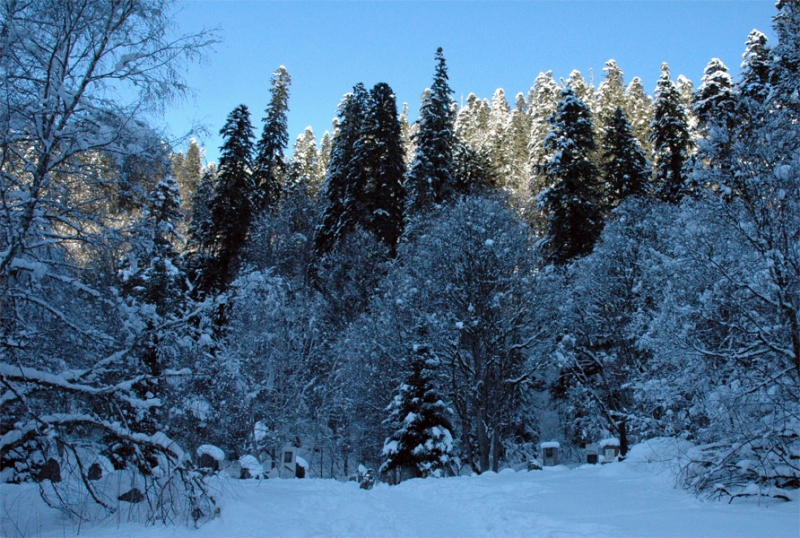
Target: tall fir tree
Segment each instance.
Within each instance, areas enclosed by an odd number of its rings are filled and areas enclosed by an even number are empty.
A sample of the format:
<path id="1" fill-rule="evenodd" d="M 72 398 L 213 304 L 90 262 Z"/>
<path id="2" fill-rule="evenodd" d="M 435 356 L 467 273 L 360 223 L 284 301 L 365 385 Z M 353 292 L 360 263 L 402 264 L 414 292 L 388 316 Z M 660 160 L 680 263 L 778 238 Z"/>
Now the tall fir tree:
<path id="1" fill-rule="evenodd" d="M 224 141 L 220 149 L 219 170 L 212 197 L 209 202 L 207 228 L 201 235 L 203 241 L 200 248 L 206 259 L 199 278 L 199 290 L 205 292 L 224 291 L 236 275 L 240 258 L 254 213 L 256 198 L 256 187 L 251 173 L 254 138 L 249 111 L 246 105 L 239 105 L 228 117 L 220 133 Z"/>
<path id="2" fill-rule="evenodd" d="M 612 117 L 605 127 L 605 133 L 603 141 L 603 161 L 602 166 L 603 178 L 607 186 L 607 203 L 612 208 L 618 206 L 627 196 L 642 195 L 648 191 L 650 174 L 646 155 L 634 135 L 626 116 L 621 107 L 617 107 Z"/>
<path id="3" fill-rule="evenodd" d="M 266 115 L 262 120 L 264 124 L 262 134 L 256 148 L 257 152 L 255 159 L 253 173 L 253 179 L 258 190 L 257 210 L 274 210 L 278 206 L 282 193 L 284 180 L 286 173 L 286 164 L 284 160 L 284 152 L 288 143 L 288 114 L 289 87 L 291 83 L 291 77 L 284 66 L 280 66 L 272 75 L 270 95 L 270 101 L 265 111 Z"/>
<path id="4" fill-rule="evenodd" d="M 386 440 L 383 447 L 381 473 L 390 473 L 399 468 L 414 477 L 443 476 L 450 467 L 452 460 L 453 440 L 451 423 L 447 417 L 447 409 L 435 386 L 435 375 L 440 363 L 428 346 L 415 346 L 410 363 L 410 374 L 389 406 L 390 415 L 386 422 L 395 431 Z"/>
<path id="5" fill-rule="evenodd" d="M 671 79 L 669 66 L 664 62 L 661 69 L 661 75 L 655 92 L 654 111 L 650 138 L 653 148 L 656 171 L 657 194 L 662 200 L 677 204 L 686 193 L 685 184 L 684 167 L 689 159 L 692 143 L 684 105 L 680 91 Z"/>
<path id="6" fill-rule="evenodd" d="M 592 160 L 596 147 L 593 136 L 593 124 L 590 109 L 568 86 L 562 90 L 557 110 L 550 119 L 551 131 L 544 143 L 553 155 L 546 166 L 547 179 L 553 186 L 539 195 L 540 207 L 547 216 L 546 258 L 554 264 L 562 265 L 577 257 L 590 253 L 602 230 L 603 220 L 602 195 L 598 171 Z"/>
<path id="7" fill-rule="evenodd" d="M 359 83 L 354 88 L 352 93 L 347 94 L 339 105 L 338 124 L 332 143 L 327 175 L 323 187 L 323 202 L 325 207 L 320 224 L 315 229 L 314 248 L 317 259 L 330 252 L 337 243 L 354 227 L 356 220 L 352 198 L 354 193 L 353 180 L 359 176 L 353 165 L 356 149 L 356 145 L 360 138 L 366 112 L 368 95 L 364 85 Z"/>
<path id="8" fill-rule="evenodd" d="M 441 46 L 436 53 L 436 64 L 433 82 L 428 96 L 423 99 L 418 120 L 418 130 L 414 137 L 416 151 L 406 179 L 406 189 L 408 194 L 407 215 L 413 216 L 445 201 L 453 195 L 455 179 L 453 164 L 453 153 L 455 142 L 454 124 L 455 116 L 452 97 L 453 91 L 449 86 L 446 63 Z"/>
<path id="9" fill-rule="evenodd" d="M 393 256 L 403 229 L 405 198 L 404 178 L 406 173 L 404 149 L 395 96 L 388 84 L 379 82 L 370 92 L 359 138 L 354 149 L 353 166 L 357 179 L 352 185 L 353 192 L 350 198 L 357 223 L 387 246 Z"/>

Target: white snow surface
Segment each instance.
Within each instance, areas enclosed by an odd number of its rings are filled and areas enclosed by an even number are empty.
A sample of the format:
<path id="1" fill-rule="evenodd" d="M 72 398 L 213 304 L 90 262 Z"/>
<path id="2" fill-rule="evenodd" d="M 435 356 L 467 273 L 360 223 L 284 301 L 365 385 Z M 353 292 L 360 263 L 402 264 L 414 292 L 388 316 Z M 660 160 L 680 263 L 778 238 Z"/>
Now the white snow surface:
<path id="1" fill-rule="evenodd" d="M 555 441 L 552 441 L 548 442 L 544 442 L 540 443 L 540 448 L 544 449 L 547 448 L 558 448 L 560 447 L 560 443 Z"/>
<path id="2" fill-rule="evenodd" d="M 315 479 L 291 479 L 247 480 L 221 479 L 216 484 L 220 499 L 221 515 L 196 530 L 185 527 L 146 526 L 113 519 L 96 524 L 79 526 L 40 503 L 35 485 L 0 485 L 3 506 L 0 533 L 3 537 L 24 536 L 74 536 L 79 529 L 82 537 L 149 538 L 306 537 L 315 536 L 357 537 L 432 536 L 442 537 L 515 536 L 560 537 L 797 537 L 800 533 L 800 522 L 797 494 L 791 502 L 768 500 L 716 501 L 699 499 L 676 487 L 662 450 L 636 446 L 626 461 L 600 465 L 585 465 L 571 470 L 564 465 L 531 472 L 507 470 L 482 475 L 440 479 L 413 479 L 392 487 L 379 482 L 372 490 L 360 490 L 357 483 Z M 16 527 L 8 520 L 16 515 Z"/>

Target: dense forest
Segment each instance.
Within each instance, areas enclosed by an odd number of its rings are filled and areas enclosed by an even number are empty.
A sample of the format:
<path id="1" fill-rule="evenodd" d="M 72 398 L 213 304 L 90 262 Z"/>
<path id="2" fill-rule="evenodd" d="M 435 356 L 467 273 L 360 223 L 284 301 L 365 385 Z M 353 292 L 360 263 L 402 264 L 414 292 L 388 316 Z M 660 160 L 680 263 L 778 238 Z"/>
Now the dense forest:
<path id="1" fill-rule="evenodd" d="M 607 437 L 619 438 L 622 458 L 633 443 L 665 435 L 695 442 L 701 456 L 680 469 L 680 482 L 693 492 L 733 498 L 744 495 L 782 497 L 783 488 L 800 488 L 800 2 L 779 0 L 774 18 L 775 44 L 755 30 L 747 38 L 737 81 L 719 59 L 711 59 L 697 87 L 664 64 L 652 96 L 610 59 L 596 88 L 575 71 L 564 81 L 542 72 L 512 106 L 501 88 L 489 99 L 470 94 L 462 108 L 453 100 L 444 51 L 436 50 L 431 86 L 423 92 L 417 121 L 411 123 L 386 82 L 368 88 L 359 83 L 341 100 L 333 128 L 318 141 L 309 127 L 289 149 L 290 74 L 281 66 L 274 73 L 259 126 L 244 103 L 231 112 L 223 127 L 219 162 L 207 166 L 196 142 L 178 147 L 141 118 L 143 103 L 164 103 L 184 90 L 181 68 L 216 37 L 204 33 L 168 40 L 169 14 L 162 0 L 2 1 L 0 142 L 0 450 L 3 481 L 37 480 L 48 503 L 85 516 L 86 498 L 103 514 L 130 504 L 144 520 L 201 521 L 215 514 L 214 496 L 197 464 L 198 447 L 214 445 L 231 461 L 250 454 L 262 462 L 277 461 L 284 446 L 293 444 L 308 462 L 308 477 L 347 478 L 361 463 L 389 480 L 398 476 L 442 476 L 522 465 L 537 457 L 539 442 L 558 440 L 568 460 L 579 461 L 581 447 Z M 121 475 L 112 492 L 98 475 Z"/>

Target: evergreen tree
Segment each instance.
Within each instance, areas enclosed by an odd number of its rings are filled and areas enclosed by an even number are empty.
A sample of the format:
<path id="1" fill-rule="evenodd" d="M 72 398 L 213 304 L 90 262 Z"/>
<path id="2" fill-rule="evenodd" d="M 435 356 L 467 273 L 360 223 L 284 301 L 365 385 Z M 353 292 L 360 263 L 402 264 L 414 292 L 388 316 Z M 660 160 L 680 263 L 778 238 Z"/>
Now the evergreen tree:
<path id="1" fill-rule="evenodd" d="M 767 44 L 767 38 L 761 31 L 753 30 L 748 37 L 742 63 L 740 67 L 740 80 L 736 85 L 738 97 L 737 109 L 741 118 L 749 120 L 752 116 L 750 109 L 762 105 L 766 100 L 769 94 L 771 50 Z"/>
<path id="2" fill-rule="evenodd" d="M 254 214 L 256 190 L 252 175 L 253 134 L 249 111 L 245 105 L 240 105 L 230 113 L 220 133 L 224 140 L 220 150 L 219 171 L 208 209 L 208 228 L 202 232 L 201 254 L 206 255 L 208 260 L 199 276 L 199 289 L 204 292 L 223 291 L 236 275 L 239 259 L 247 237 L 248 230 Z"/>
<path id="3" fill-rule="evenodd" d="M 621 107 L 617 107 L 611 119 L 606 126 L 603 147 L 604 151 L 602 169 L 608 192 L 608 202 L 611 207 L 616 207 L 625 197 L 644 194 L 648 190 L 649 180 L 648 162 L 645 154 L 632 132 L 626 116 Z"/>
<path id="4" fill-rule="evenodd" d="M 452 459 L 453 441 L 451 424 L 446 415 L 446 407 L 435 386 L 434 377 L 440 363 L 428 346 L 415 346 L 410 366 L 411 371 L 405 383 L 400 386 L 398 393 L 388 408 L 390 415 L 386 422 L 394 429 L 394 433 L 385 441 L 383 449 L 383 462 L 380 471 L 386 473 L 399 469 L 404 469 L 415 477 L 441 476 L 448 471 Z"/>
<path id="5" fill-rule="evenodd" d="M 319 189 L 320 176 L 316 141 L 312 127 L 308 126 L 296 139 L 292 155 L 287 167 L 286 190 L 301 191 L 314 199 Z"/>
<path id="6" fill-rule="evenodd" d="M 454 189 L 453 150 L 455 142 L 454 125 L 455 114 L 453 108 L 452 90 L 449 85 L 446 64 L 442 49 L 438 48 L 436 55 L 436 65 L 433 82 L 428 96 L 423 99 L 420 111 L 418 132 L 414 136 L 416 152 L 406 179 L 406 187 L 408 194 L 407 214 L 411 216 L 431 207 L 442 203 L 452 196 Z"/>
<path id="7" fill-rule="evenodd" d="M 317 165 L 319 181 L 321 187 L 327 175 L 329 163 L 330 163 L 333 139 L 329 131 L 325 131 L 320 142 L 320 146 L 317 161 Z"/>
<path id="8" fill-rule="evenodd" d="M 733 91 L 733 80 L 729 73 L 727 68 L 721 60 L 714 58 L 706 66 L 701 84 L 694 97 L 693 104 L 693 110 L 698 122 L 698 130 L 702 136 L 707 136 L 710 130 L 716 127 L 721 128 L 731 129 L 735 126 L 736 120 L 734 116 L 735 102 Z"/>
<path id="9" fill-rule="evenodd" d="M 508 133 L 511 112 L 503 89 L 499 88 L 495 92 L 492 99 L 489 114 L 487 143 L 490 157 L 496 177 L 505 185 L 510 180 L 511 164 L 512 158 L 510 152 Z"/>
<path id="10" fill-rule="evenodd" d="M 634 134 L 640 144 L 645 151 L 647 155 L 650 155 L 652 148 L 650 140 L 650 135 L 651 131 L 650 126 L 653 116 L 653 104 L 651 98 L 647 94 L 639 77 L 634 77 L 626 89 L 625 94 L 625 101 L 623 107 Z"/>
<path id="11" fill-rule="evenodd" d="M 598 126 L 608 125 L 614 116 L 618 107 L 624 107 L 625 103 L 625 99 L 624 74 L 618 65 L 615 60 L 611 59 L 605 63 L 604 71 L 606 75 L 605 79 L 599 86 L 596 97 L 595 114 Z"/>
<path id="12" fill-rule="evenodd" d="M 654 113 L 650 137 L 653 147 L 656 170 L 657 195 L 663 200 L 672 203 L 678 203 L 685 193 L 684 176 L 684 167 L 690 157 L 691 140 L 685 110 L 680 92 L 670 77 L 669 66 L 664 62 L 661 69 L 661 75 L 655 92 Z"/>
<path id="13" fill-rule="evenodd" d="M 529 93 L 529 103 L 528 110 L 531 117 L 531 129 L 529 145 L 529 168 L 531 175 L 530 191 L 534 197 L 547 187 L 547 175 L 544 170 L 550 153 L 545 144 L 545 140 L 550 130 L 548 119 L 555 113 L 559 99 L 559 92 L 557 84 L 553 78 L 552 70 L 537 76 Z"/>
<path id="14" fill-rule="evenodd" d="M 353 180 L 359 176 L 353 165 L 357 142 L 360 138 L 367 105 L 367 91 L 360 82 L 354 88 L 352 93 L 346 95 L 339 106 L 339 119 L 338 128 L 333 138 L 327 175 L 325 180 L 323 196 L 325 207 L 321 222 L 315 231 L 314 248 L 318 258 L 328 253 L 355 226 L 356 218 L 352 197 L 354 193 Z"/>
<path id="15" fill-rule="evenodd" d="M 585 103 L 592 103 L 594 100 L 594 87 L 590 83 L 589 84 L 578 70 L 573 70 L 570 74 L 568 78 L 564 83 L 565 86 L 571 88 L 577 97 Z"/>
<path id="16" fill-rule="evenodd" d="M 510 158 L 509 169 L 510 178 L 507 182 L 516 190 L 526 189 L 529 176 L 528 165 L 528 149 L 530 141 L 531 125 L 531 117 L 528 111 L 528 105 L 521 91 L 515 98 L 515 106 L 512 111 L 507 131 Z"/>
<path id="17" fill-rule="evenodd" d="M 258 190 L 257 210 L 272 210 L 276 208 L 282 194 L 283 182 L 286 171 L 286 166 L 284 160 L 284 152 L 288 143 L 288 123 L 287 114 L 288 110 L 289 88 L 292 79 L 284 66 L 280 66 L 277 71 L 273 73 L 271 83 L 272 87 L 270 91 L 271 97 L 263 119 L 264 125 L 261 137 L 257 145 L 257 153 L 254 164 L 253 180 Z"/>
<path id="18" fill-rule="evenodd" d="M 366 113 L 356 146 L 352 164 L 357 180 L 352 184 L 353 190 L 350 200 L 357 223 L 387 246 L 393 256 L 403 229 L 403 217 L 405 202 L 405 189 L 403 182 L 406 170 L 403 144 L 395 97 L 391 88 L 385 83 L 379 83 L 370 92 Z"/>
<path id="19" fill-rule="evenodd" d="M 202 151 L 196 140 L 192 138 L 189 143 L 186 153 L 180 152 L 172 156 L 172 174 L 180 188 L 183 205 L 182 210 L 189 222 L 192 216 L 192 202 L 198 189 L 203 177 Z"/>
<path id="20" fill-rule="evenodd" d="M 770 66 L 771 84 L 775 89 L 775 104 L 787 110 L 793 117 L 796 122 L 800 113 L 800 89 L 798 89 L 798 77 L 800 77 L 800 3 L 796 0 L 779 0 L 776 5 L 779 11 L 773 19 L 773 25 L 778 41 L 773 53 L 772 61 Z"/>
<path id="21" fill-rule="evenodd" d="M 552 130 L 545 141 L 546 147 L 554 154 L 546 166 L 548 180 L 553 186 L 539 195 L 540 206 L 547 216 L 548 222 L 546 245 L 546 256 L 550 262 L 561 265 L 576 257 L 589 254 L 602 229 L 601 189 L 598 179 L 599 173 L 592 160 L 595 146 L 591 113 L 587 105 L 579 99 L 570 87 L 562 90 L 557 110 L 550 120 Z"/>

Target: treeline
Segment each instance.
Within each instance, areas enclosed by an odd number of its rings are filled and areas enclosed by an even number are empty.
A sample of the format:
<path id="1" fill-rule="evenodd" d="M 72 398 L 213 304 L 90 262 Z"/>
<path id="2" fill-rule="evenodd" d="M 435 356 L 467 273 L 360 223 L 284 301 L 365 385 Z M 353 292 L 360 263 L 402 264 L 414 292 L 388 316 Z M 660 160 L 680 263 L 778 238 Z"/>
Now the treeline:
<path id="1" fill-rule="evenodd" d="M 687 487 L 717 495 L 784 495 L 781 488 L 797 487 L 800 476 L 800 100 L 800 5 L 783 0 L 775 17 L 776 45 L 755 30 L 748 38 L 740 78 L 735 83 L 722 62 L 712 59 L 696 92 L 685 78 L 674 82 L 665 64 L 652 99 L 636 77 L 626 88 L 621 68 L 609 60 L 604 81 L 595 90 L 576 72 L 560 84 L 545 72 L 511 110 L 501 89 L 490 102 L 471 95 L 460 110 L 453 100 L 442 49 L 436 53 L 433 85 L 423 93 L 418 122 L 408 124 L 388 84 L 358 85 L 341 102 L 333 131 L 318 148 L 310 128 L 298 138 L 291 158 L 286 158 L 290 76 L 282 66 L 274 74 L 258 139 L 247 106 L 241 104 L 226 118 L 219 163 L 204 168 L 197 144 L 176 155 L 145 124 L 126 121 L 136 113 L 95 93 L 73 92 L 79 66 L 92 81 L 100 64 L 152 91 L 164 86 L 125 61 L 167 66 L 154 42 L 138 41 L 87 64 L 83 53 L 63 51 L 75 67 L 56 82 L 23 40 L 44 30 L 25 26 L 59 18 L 31 17 L 32 4 L 9 16 L 16 55 L 7 55 L 8 90 L 30 98 L 9 99 L 3 150 L 2 271 L 2 461 L 6 480 L 37 479 L 56 460 L 66 480 L 42 488 L 47 499 L 80 511 L 71 488 L 83 489 L 109 511 L 120 504 L 86 475 L 93 462 L 139 478 L 150 518 L 203 518 L 214 514 L 213 502 L 192 462 L 200 444 L 222 447 L 230 460 L 249 453 L 276 463 L 285 444 L 298 446 L 315 477 L 345 477 L 361 462 L 393 477 L 493 471 L 535 458 L 539 441 L 559 440 L 568 453 L 607 436 L 619 437 L 623 456 L 630 444 L 654 436 L 675 436 L 698 445 L 682 470 Z M 131 12 L 97 11 L 143 32 L 133 3 Z M 75 27 L 80 40 L 97 29 Z"/>

